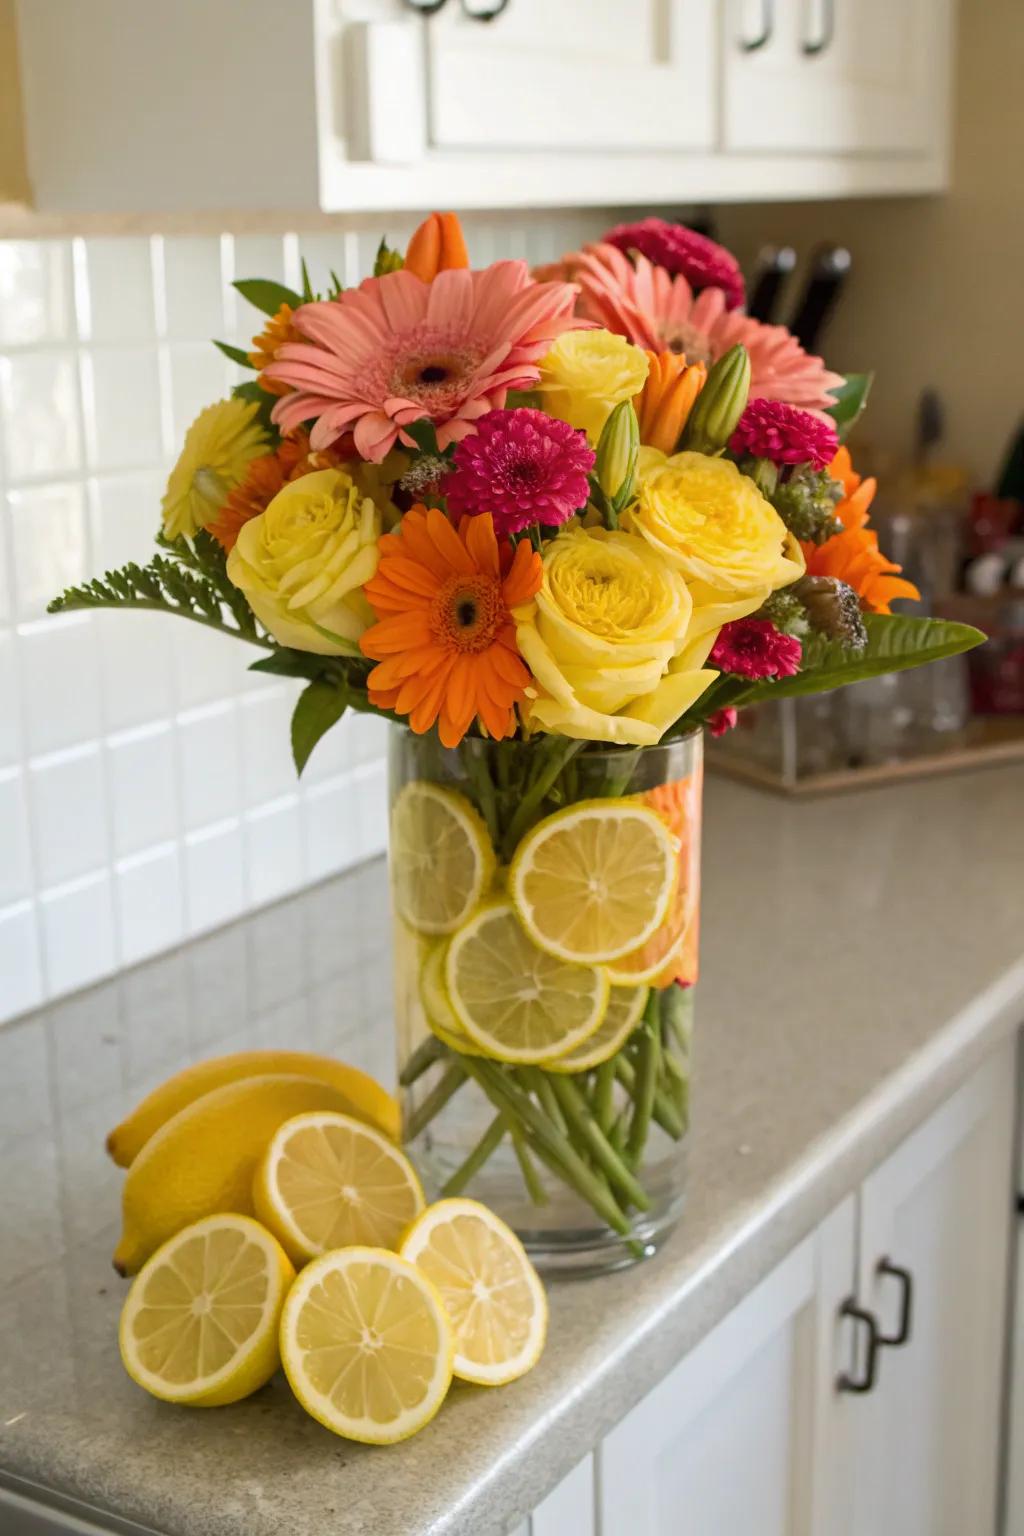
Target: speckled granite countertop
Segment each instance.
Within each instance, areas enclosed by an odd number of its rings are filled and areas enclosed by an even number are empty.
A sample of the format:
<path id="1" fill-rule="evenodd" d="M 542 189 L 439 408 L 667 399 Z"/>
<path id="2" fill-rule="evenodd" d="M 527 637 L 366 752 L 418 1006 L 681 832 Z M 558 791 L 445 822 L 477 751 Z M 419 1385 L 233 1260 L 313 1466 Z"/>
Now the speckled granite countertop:
<path id="1" fill-rule="evenodd" d="M 494 1536 L 512 1525 L 1007 1032 L 1024 1021 L 1024 771 L 1016 768 L 914 783 L 811 803 L 783 802 L 716 779 L 707 788 L 703 977 L 698 997 L 689 1202 L 682 1224 L 655 1261 L 612 1277 L 552 1285 L 552 1323 L 546 1356 L 529 1378 L 499 1392 L 459 1387 L 429 1429 L 403 1446 L 378 1451 L 334 1439 L 306 1416 L 278 1381 L 247 1403 L 209 1413 L 174 1411 L 145 1398 L 122 1373 L 115 1341 L 122 1286 L 110 1269 L 120 1175 L 102 1155 L 103 1134 L 134 1100 L 187 1059 L 248 1045 L 290 1041 L 338 1051 L 387 1079 L 391 1060 L 385 874 L 377 863 L 0 1031 L 0 1480 L 173 1536 Z"/>

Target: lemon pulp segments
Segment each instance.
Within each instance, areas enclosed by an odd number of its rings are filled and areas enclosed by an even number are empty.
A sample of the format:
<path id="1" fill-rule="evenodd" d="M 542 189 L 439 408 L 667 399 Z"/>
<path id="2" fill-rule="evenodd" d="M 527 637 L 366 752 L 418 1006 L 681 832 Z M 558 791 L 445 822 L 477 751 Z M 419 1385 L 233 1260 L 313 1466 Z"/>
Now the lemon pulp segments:
<path id="1" fill-rule="evenodd" d="M 609 981 L 599 968 L 566 962 L 537 947 L 523 929 L 510 902 L 496 899 L 483 906 L 452 939 L 446 959 L 446 977 L 450 1001 L 464 1029 L 485 1053 L 507 1062 L 542 1063 L 573 1048 L 595 1031 L 603 1018 L 609 995 Z"/>
<path id="2" fill-rule="evenodd" d="M 257 1214 L 279 1239 L 292 1260 L 300 1264 L 328 1250 L 359 1244 L 396 1248 L 403 1232 L 425 1205 L 421 1184 L 408 1159 L 383 1136 L 350 1117 L 332 1112 L 313 1112 L 296 1116 L 281 1126 L 272 1139 L 255 1178 L 253 1195 Z"/>
<path id="3" fill-rule="evenodd" d="M 127 1371 L 138 1384 L 162 1399 L 202 1406 L 216 1406 L 238 1401 L 263 1385 L 278 1367 L 278 1322 L 294 1270 L 276 1240 L 250 1217 L 226 1214 L 206 1218 L 175 1236 L 152 1256 L 132 1284 L 122 1312 L 120 1328 L 121 1355 Z"/>
<path id="4" fill-rule="evenodd" d="M 493 874 L 495 861 L 485 824 L 471 803 L 458 792 L 422 781 L 412 781 L 399 794 L 391 811 L 391 863 L 394 903 L 399 916 L 420 932 L 436 935 L 453 932 L 477 905 Z"/>
<path id="5" fill-rule="evenodd" d="M 657 813 L 635 801 L 591 801 L 579 803 L 544 819 L 519 844 L 510 871 L 509 892 L 524 927 L 538 945 L 561 958 L 582 963 L 610 962 L 644 944 L 664 920 L 671 900 L 676 874 L 676 841 Z"/>
<path id="6" fill-rule="evenodd" d="M 401 1250 L 437 1287 L 455 1332 L 454 1374 L 464 1380 L 494 1386 L 518 1378 L 535 1364 L 544 1347 L 548 1313 L 546 1296 L 539 1278 L 517 1237 L 491 1210 L 471 1199 L 456 1198 L 438 1201 L 419 1217 L 407 1235 Z"/>
<path id="7" fill-rule="evenodd" d="M 548 1070 L 564 1073 L 575 1073 L 597 1066 L 617 1053 L 637 1027 L 647 1002 L 649 990 L 646 986 L 631 987 L 612 987 L 605 1015 L 596 1031 L 580 1045 L 547 1064 Z"/>
<path id="8" fill-rule="evenodd" d="M 447 945 L 442 942 L 434 947 L 426 957 L 420 972 L 420 995 L 429 1028 L 447 1045 L 466 1054 L 480 1054 L 463 1028 L 448 996 L 445 974 Z"/>
<path id="9" fill-rule="evenodd" d="M 408 1437 L 429 1422 L 442 1403 L 451 1381 L 454 1346 L 452 1327 L 437 1290 L 411 1263 L 390 1252 L 357 1246 L 325 1254 L 304 1269 L 289 1294 L 281 1320 L 281 1358 L 292 1389 L 307 1411 L 338 1435 L 372 1444 L 390 1443 Z"/>

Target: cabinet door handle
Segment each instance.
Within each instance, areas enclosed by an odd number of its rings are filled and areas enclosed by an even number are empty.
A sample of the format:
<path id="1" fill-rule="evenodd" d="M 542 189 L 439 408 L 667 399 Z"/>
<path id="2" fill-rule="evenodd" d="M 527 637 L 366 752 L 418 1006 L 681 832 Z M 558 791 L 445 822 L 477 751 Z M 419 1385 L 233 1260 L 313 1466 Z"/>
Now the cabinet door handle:
<path id="1" fill-rule="evenodd" d="M 740 38 L 740 46 L 742 50 L 749 53 L 758 51 L 769 43 L 774 31 L 774 0 L 761 0 L 761 30 L 758 36 L 752 39 Z"/>
<path id="2" fill-rule="evenodd" d="M 804 39 L 801 46 L 804 55 L 811 57 L 824 53 L 831 44 L 834 38 L 835 26 L 835 0 L 822 0 L 823 13 L 822 26 L 820 36 L 814 40 Z"/>
<path id="3" fill-rule="evenodd" d="M 880 1342 L 876 1319 L 871 1312 L 858 1306 L 851 1296 L 840 1307 L 840 1316 L 848 1317 L 867 1329 L 867 1351 L 863 1375 L 858 1379 L 845 1372 L 837 1376 L 836 1387 L 837 1391 L 863 1394 L 870 1392 L 875 1384 L 877 1369 L 877 1359 Z"/>
<path id="4" fill-rule="evenodd" d="M 467 0 L 460 0 L 463 13 L 468 19 L 486 23 L 495 20 L 507 7 L 509 0 L 492 0 L 487 9 L 476 9 L 471 7 Z M 429 17 L 436 14 L 444 8 L 448 0 L 405 0 L 406 5 L 421 15 Z"/>
<path id="5" fill-rule="evenodd" d="M 909 1270 L 892 1262 L 888 1257 L 883 1257 L 879 1262 L 876 1269 L 877 1274 L 891 1277 L 900 1283 L 902 1290 L 900 1317 L 895 1334 L 878 1334 L 878 1344 L 888 1347 L 900 1347 L 908 1343 L 911 1336 L 913 1304 L 913 1276 Z"/>

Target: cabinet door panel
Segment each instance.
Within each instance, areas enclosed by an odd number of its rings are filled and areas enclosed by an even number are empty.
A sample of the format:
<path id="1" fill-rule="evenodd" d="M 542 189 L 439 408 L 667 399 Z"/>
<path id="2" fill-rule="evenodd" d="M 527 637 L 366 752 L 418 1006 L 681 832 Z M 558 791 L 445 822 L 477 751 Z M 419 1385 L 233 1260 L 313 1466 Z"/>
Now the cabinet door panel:
<path id="1" fill-rule="evenodd" d="M 771 38 L 763 47 L 751 49 L 769 7 L 733 0 L 725 6 L 725 147 L 754 152 L 767 149 L 807 154 L 889 151 L 916 154 L 940 147 L 945 113 L 950 29 L 950 0 L 776 0 Z"/>
<path id="2" fill-rule="evenodd" d="M 854 1204 L 850 1198 L 757 1287 L 613 1432 L 600 1449 L 601 1536 L 735 1536 L 756 1531 L 759 1536 L 843 1536 L 846 1503 L 832 1477 L 848 1459 L 841 1455 L 843 1409 L 834 1393 L 837 1311 L 850 1288 L 854 1270 Z"/>
<path id="3" fill-rule="evenodd" d="M 594 1457 L 587 1455 L 534 1511 L 528 1523 L 528 1536 L 593 1536 L 595 1528 L 594 1503 Z"/>
<path id="4" fill-rule="evenodd" d="M 877 1389 L 859 1405 L 857 1440 L 861 1473 L 857 1481 L 856 1536 L 873 1536 L 890 1531 L 909 1536 L 989 1536 L 996 1522 L 1008 1245 L 1012 1222 L 1011 1177 L 1014 1072 L 1011 1047 L 1004 1047 L 864 1183 L 861 1196 L 859 1295 L 891 1336 L 901 1318 L 902 1282 L 877 1270 L 883 1257 L 909 1270 L 913 1281 L 912 1333 L 906 1346 L 882 1350 Z"/>
<path id="5" fill-rule="evenodd" d="M 459 4 L 448 4 L 427 26 L 431 142 L 444 148 L 614 151 L 708 147 L 713 139 L 713 8 L 702 0 L 578 0 L 517 0 L 493 22 L 485 24 L 468 17 Z"/>

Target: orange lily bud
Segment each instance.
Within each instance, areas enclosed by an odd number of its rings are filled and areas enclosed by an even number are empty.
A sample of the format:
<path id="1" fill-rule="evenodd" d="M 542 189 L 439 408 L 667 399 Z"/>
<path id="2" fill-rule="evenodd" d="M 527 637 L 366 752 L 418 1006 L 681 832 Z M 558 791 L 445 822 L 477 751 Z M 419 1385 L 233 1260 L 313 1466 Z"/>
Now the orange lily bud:
<path id="1" fill-rule="evenodd" d="M 405 257 L 405 269 L 412 272 L 425 282 L 431 282 L 441 270 L 469 267 L 469 256 L 459 220 L 455 214 L 434 212 L 422 222 L 411 237 Z"/>
<path id="2" fill-rule="evenodd" d="M 649 370 L 644 388 L 634 399 L 642 445 L 656 448 L 667 454 L 674 452 L 693 406 L 707 378 L 707 368 L 703 363 L 687 364 L 685 357 L 669 351 L 659 353 L 648 352 Z"/>

